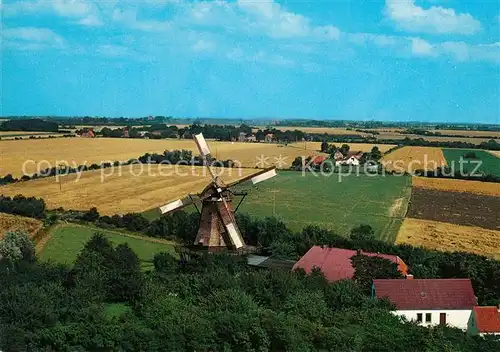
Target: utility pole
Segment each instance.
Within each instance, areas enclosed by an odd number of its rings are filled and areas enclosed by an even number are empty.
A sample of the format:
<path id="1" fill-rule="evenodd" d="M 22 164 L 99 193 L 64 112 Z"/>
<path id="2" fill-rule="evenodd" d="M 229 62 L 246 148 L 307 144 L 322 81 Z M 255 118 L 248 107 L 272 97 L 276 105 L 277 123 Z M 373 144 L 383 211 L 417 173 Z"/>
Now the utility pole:
<path id="1" fill-rule="evenodd" d="M 280 191 L 275 189 L 276 190 L 271 190 L 271 191 L 273 194 L 273 216 L 277 215 L 276 214 L 276 193 L 277 193 Z"/>

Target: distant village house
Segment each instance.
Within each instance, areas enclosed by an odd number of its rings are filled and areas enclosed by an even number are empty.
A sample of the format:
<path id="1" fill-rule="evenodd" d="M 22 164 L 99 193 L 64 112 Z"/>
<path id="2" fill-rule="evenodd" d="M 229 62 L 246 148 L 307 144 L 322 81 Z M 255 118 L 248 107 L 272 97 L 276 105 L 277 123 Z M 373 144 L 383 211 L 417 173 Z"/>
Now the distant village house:
<path id="1" fill-rule="evenodd" d="M 89 129 L 84 129 L 79 135 L 80 137 L 85 138 L 95 138 L 95 131 L 94 133 L 93 128 L 87 128 Z"/>

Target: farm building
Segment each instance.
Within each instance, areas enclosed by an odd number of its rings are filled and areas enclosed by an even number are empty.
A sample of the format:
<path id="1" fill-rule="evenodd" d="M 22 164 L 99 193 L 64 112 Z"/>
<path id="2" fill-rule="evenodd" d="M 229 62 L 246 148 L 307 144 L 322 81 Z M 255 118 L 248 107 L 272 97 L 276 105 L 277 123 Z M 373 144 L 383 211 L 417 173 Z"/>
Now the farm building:
<path id="1" fill-rule="evenodd" d="M 266 134 L 264 138 L 264 141 L 267 143 L 272 143 L 274 138 L 274 134 Z"/>
<path id="2" fill-rule="evenodd" d="M 310 163 L 313 166 L 317 166 L 321 165 L 324 161 L 328 159 L 328 157 L 326 156 L 313 156 Z"/>
<path id="3" fill-rule="evenodd" d="M 95 133 L 92 128 L 87 128 L 89 129 L 86 129 L 78 135 L 81 137 L 84 138 L 95 138 Z"/>
<path id="4" fill-rule="evenodd" d="M 127 129 L 126 127 L 123 131 L 122 136 L 124 138 L 130 138 L 128 127 Z"/>
<path id="5" fill-rule="evenodd" d="M 480 334 L 480 336 L 489 335 L 500 335 L 500 305 L 498 306 L 479 306 L 473 307 L 472 313 L 470 317 L 468 329 L 468 333 L 474 335 Z"/>
<path id="6" fill-rule="evenodd" d="M 386 297 L 395 305 L 397 309 L 394 314 L 404 317 L 410 321 L 414 321 L 424 326 L 442 325 L 446 324 L 466 331 L 468 327 L 468 322 L 473 308 L 477 305 L 477 300 L 472 287 L 470 279 L 415 279 L 411 276 L 404 280 L 400 279 L 373 279 L 372 296 L 379 298 Z"/>
<path id="7" fill-rule="evenodd" d="M 360 161 L 363 155 L 363 153 L 361 152 L 349 152 L 347 156 L 344 158 L 340 160 L 336 160 L 336 166 L 341 165 L 360 165 Z"/>
<path id="8" fill-rule="evenodd" d="M 247 142 L 256 142 L 257 140 L 255 135 L 251 134 L 249 135 L 245 138 L 246 143 Z"/>
<path id="9" fill-rule="evenodd" d="M 352 257 L 359 253 L 363 255 L 383 258 L 397 264 L 399 270 L 403 275 L 407 275 L 409 269 L 402 259 L 394 255 L 379 254 L 338 248 L 325 248 L 318 246 L 314 246 L 293 266 L 293 270 L 300 269 L 298 268 L 304 269 L 306 273 L 310 273 L 314 267 L 320 268 L 328 282 L 332 282 L 344 279 L 351 279 L 354 275 L 354 269 L 351 262 L 351 257 Z"/>
<path id="10" fill-rule="evenodd" d="M 89 129 L 84 129 L 79 135 L 80 137 L 85 138 L 95 138 L 95 133 L 92 128 L 87 128 Z"/>
<path id="11" fill-rule="evenodd" d="M 344 159 L 344 155 L 339 151 L 337 151 L 334 153 L 334 157 L 335 161 L 340 161 Z"/>
<path id="12" fill-rule="evenodd" d="M 238 137 L 238 141 L 241 142 L 245 142 L 246 137 L 246 133 L 244 132 L 240 132 Z"/>

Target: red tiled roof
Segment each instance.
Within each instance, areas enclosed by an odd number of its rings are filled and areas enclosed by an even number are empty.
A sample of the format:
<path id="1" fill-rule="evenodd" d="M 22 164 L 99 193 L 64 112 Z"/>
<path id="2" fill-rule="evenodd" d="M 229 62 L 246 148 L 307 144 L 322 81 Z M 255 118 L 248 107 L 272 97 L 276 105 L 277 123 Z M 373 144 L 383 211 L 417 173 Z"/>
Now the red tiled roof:
<path id="1" fill-rule="evenodd" d="M 477 304 L 477 302 L 470 279 L 409 279 L 405 280 L 391 279 L 374 279 L 373 282 L 376 297 L 386 297 L 395 304 L 398 309 L 470 309 Z"/>
<path id="2" fill-rule="evenodd" d="M 473 308 L 474 313 L 476 325 L 480 333 L 500 333 L 500 308 L 494 306 L 480 307 L 482 306 L 477 306 Z"/>
<path id="3" fill-rule="evenodd" d="M 323 248 L 319 246 L 313 246 L 294 266 L 292 270 L 300 268 L 304 269 L 308 273 L 310 273 L 314 267 L 320 268 L 327 280 L 331 282 L 344 279 L 351 279 L 354 275 L 354 270 L 350 258 L 358 253 L 356 252 L 358 251 L 338 248 Z M 406 276 L 408 269 L 406 265 L 398 256 L 392 255 L 362 252 L 363 255 L 380 257 L 391 261 L 397 264 L 400 272 Z"/>
<path id="4" fill-rule="evenodd" d="M 324 162 L 327 158 L 326 156 L 316 156 L 312 158 L 311 163 L 311 164 L 316 165 L 318 165 Z"/>

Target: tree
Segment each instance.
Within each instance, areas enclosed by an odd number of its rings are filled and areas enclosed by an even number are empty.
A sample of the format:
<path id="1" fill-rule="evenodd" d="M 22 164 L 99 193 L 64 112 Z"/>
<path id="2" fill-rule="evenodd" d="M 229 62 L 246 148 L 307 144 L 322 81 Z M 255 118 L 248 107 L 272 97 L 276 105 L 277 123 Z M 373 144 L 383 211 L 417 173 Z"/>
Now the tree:
<path id="1" fill-rule="evenodd" d="M 142 285 L 143 278 L 138 257 L 130 248 L 127 244 L 119 244 L 114 251 L 114 256 L 109 277 L 109 299 L 114 302 L 124 302 L 133 303 L 138 301 L 141 297 L 143 292 Z"/>
<path id="2" fill-rule="evenodd" d="M 12 232 L 8 232 L 0 242 L 0 262 L 7 267 L 12 269 L 21 262 L 32 263 L 36 261 L 35 248 L 33 243 L 30 239 L 27 233 L 19 231 Z"/>
<path id="3" fill-rule="evenodd" d="M 153 261 L 154 267 L 156 272 L 167 274 L 171 274 L 175 273 L 178 269 L 179 265 L 179 260 L 174 257 L 169 253 L 164 252 L 160 252 L 154 256 Z"/>
<path id="4" fill-rule="evenodd" d="M 91 209 L 83 214 L 82 219 L 86 221 L 93 222 L 99 219 L 100 215 L 96 207 L 92 207 Z"/>
<path id="5" fill-rule="evenodd" d="M 353 278 L 355 282 L 359 284 L 363 290 L 368 294 L 371 290 L 373 279 L 397 279 L 403 277 L 398 269 L 398 265 L 386 259 L 374 256 L 369 256 L 358 254 L 350 258 L 354 269 L 354 274 Z"/>
<path id="6" fill-rule="evenodd" d="M 350 146 L 347 144 L 342 144 L 342 145 L 339 150 L 345 157 L 348 153 L 350 149 Z"/>
<path id="7" fill-rule="evenodd" d="M 328 152 L 328 147 L 329 149 L 328 143 L 325 141 L 324 140 L 321 144 L 321 146 L 320 151 L 326 153 Z"/>
<path id="8" fill-rule="evenodd" d="M 354 241 L 363 241 L 374 240 L 375 238 L 374 231 L 372 227 L 369 225 L 363 224 L 352 229 L 351 232 L 350 238 Z"/>

